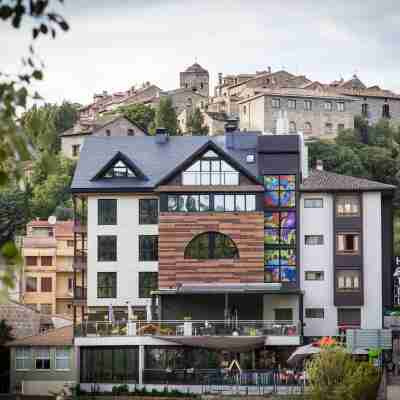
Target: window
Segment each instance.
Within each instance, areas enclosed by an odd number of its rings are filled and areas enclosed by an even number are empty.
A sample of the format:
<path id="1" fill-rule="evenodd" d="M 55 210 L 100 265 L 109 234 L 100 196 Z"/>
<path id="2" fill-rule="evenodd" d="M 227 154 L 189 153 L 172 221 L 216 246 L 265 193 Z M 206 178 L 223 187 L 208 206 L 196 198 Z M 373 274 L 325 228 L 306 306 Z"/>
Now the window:
<path id="1" fill-rule="evenodd" d="M 35 277 L 27 277 L 26 280 L 26 292 L 36 292 L 37 290 L 37 278 Z"/>
<path id="2" fill-rule="evenodd" d="M 325 126 L 325 134 L 332 134 L 333 132 L 333 125 L 330 123 L 326 123 Z"/>
<path id="3" fill-rule="evenodd" d="M 358 308 L 338 308 L 338 324 L 339 328 L 343 327 L 344 328 L 348 328 L 350 327 L 355 328 L 359 328 L 361 323 L 361 310 Z"/>
<path id="4" fill-rule="evenodd" d="M 305 280 L 308 281 L 323 281 L 324 279 L 324 271 L 305 271 Z"/>
<path id="5" fill-rule="evenodd" d="M 157 261 L 158 259 L 158 236 L 156 235 L 140 235 L 139 238 L 139 261 Z"/>
<path id="6" fill-rule="evenodd" d="M 132 128 L 128 128 L 127 133 L 128 136 L 134 136 L 134 130 Z"/>
<path id="7" fill-rule="evenodd" d="M 41 256 L 41 266 L 52 266 L 53 264 L 53 260 L 52 256 Z"/>
<path id="8" fill-rule="evenodd" d="M 256 200 L 255 195 L 235 194 L 215 194 L 213 197 L 213 211 L 224 212 L 234 211 L 239 212 L 251 211 L 255 211 L 256 207 Z"/>
<path id="9" fill-rule="evenodd" d="M 217 232 L 205 232 L 193 238 L 186 247 L 184 255 L 185 259 L 232 259 L 239 258 L 239 252 L 233 240 L 227 235 Z"/>
<path id="10" fill-rule="evenodd" d="M 322 308 L 305 308 L 305 318 L 309 318 L 324 319 L 324 309 Z"/>
<path id="11" fill-rule="evenodd" d="M 98 237 L 98 261 L 105 262 L 117 261 L 117 236 L 113 235 L 102 235 Z"/>
<path id="12" fill-rule="evenodd" d="M 274 309 L 274 314 L 276 322 L 277 321 L 293 321 L 293 309 L 291 308 L 281 308 L 277 309 Z"/>
<path id="13" fill-rule="evenodd" d="M 312 101 L 310 100 L 305 100 L 304 103 L 304 110 L 307 111 L 311 111 L 312 109 Z"/>
<path id="14" fill-rule="evenodd" d="M 124 178 L 128 177 L 131 178 L 136 176 L 134 172 L 121 160 L 120 160 L 114 164 L 114 166 L 109 169 L 105 175 L 105 178 Z"/>
<path id="15" fill-rule="evenodd" d="M 337 253 L 350 254 L 358 254 L 359 252 L 359 234 L 357 233 L 341 233 L 337 234 Z"/>
<path id="16" fill-rule="evenodd" d="M 265 232 L 264 239 L 264 243 L 268 245 L 277 245 L 296 246 L 296 215 L 294 211 L 280 212 L 274 212 L 266 211 L 264 215 Z"/>
<path id="17" fill-rule="evenodd" d="M 16 347 L 15 349 L 15 353 L 16 367 L 15 365 L 16 370 L 27 370 L 31 368 L 31 361 L 32 355 L 31 348 L 25 347 Z"/>
<path id="18" fill-rule="evenodd" d="M 50 304 L 41 304 L 40 307 L 40 312 L 43 314 L 49 315 L 52 314 L 52 305 Z"/>
<path id="19" fill-rule="evenodd" d="M 77 157 L 79 155 L 80 149 L 80 145 L 78 144 L 74 144 L 76 145 L 72 145 L 72 155 L 73 157 Z"/>
<path id="20" fill-rule="evenodd" d="M 72 290 L 73 288 L 73 278 L 68 278 L 68 290 Z"/>
<path id="21" fill-rule="evenodd" d="M 232 185 L 234 186 L 239 185 L 239 172 L 237 171 L 226 162 L 224 160 L 220 159 L 218 155 L 212 151 L 208 151 L 203 155 L 202 159 L 197 161 L 184 171 L 182 175 L 182 185 Z"/>
<path id="22" fill-rule="evenodd" d="M 116 225 L 117 223 L 117 199 L 99 199 L 98 202 L 98 225 Z"/>
<path id="23" fill-rule="evenodd" d="M 274 98 L 272 98 L 272 108 L 276 108 L 276 109 L 280 108 L 280 99 Z"/>
<path id="24" fill-rule="evenodd" d="M 58 370 L 69 370 L 69 366 L 70 352 L 68 348 L 57 348 L 55 351 L 55 369 Z"/>
<path id="25" fill-rule="evenodd" d="M 359 270 L 336 270 L 336 282 L 337 282 L 336 286 L 338 291 L 360 291 L 361 285 L 361 280 L 360 282 L 361 276 Z"/>
<path id="26" fill-rule="evenodd" d="M 117 298 L 117 272 L 97 272 L 97 298 Z"/>
<path id="27" fill-rule="evenodd" d="M 243 109 L 243 113 L 245 116 L 247 112 L 247 108 L 244 104 Z"/>
<path id="28" fill-rule="evenodd" d="M 338 132 L 343 131 L 345 129 L 345 125 L 341 123 L 342 124 L 338 124 Z"/>
<path id="29" fill-rule="evenodd" d="M 345 103 L 343 102 L 337 102 L 337 111 L 340 112 L 344 112 L 345 110 Z"/>
<path id="30" fill-rule="evenodd" d="M 53 237 L 53 228 L 45 227 L 34 227 L 31 232 L 32 236 L 38 237 L 36 236 L 43 237 Z"/>
<path id="31" fill-rule="evenodd" d="M 288 101 L 288 109 L 296 109 L 296 100 L 290 99 Z"/>
<path id="32" fill-rule="evenodd" d="M 210 195 L 196 194 L 189 195 L 168 195 L 168 212 L 201 212 L 210 211 Z"/>
<path id="33" fill-rule="evenodd" d="M 382 117 L 385 118 L 390 118 L 390 111 L 389 104 L 385 103 L 382 108 Z"/>
<path id="34" fill-rule="evenodd" d="M 323 208 L 323 198 L 305 198 L 304 201 L 304 208 Z"/>
<path id="35" fill-rule="evenodd" d="M 38 262 L 38 257 L 34 256 L 26 256 L 25 258 L 26 266 L 37 266 Z"/>
<path id="36" fill-rule="evenodd" d="M 363 117 L 368 117 L 369 111 L 369 105 L 367 103 L 363 103 L 361 108 L 361 112 Z"/>
<path id="37" fill-rule="evenodd" d="M 67 247 L 74 247 L 74 240 L 67 240 Z"/>
<path id="38" fill-rule="evenodd" d="M 111 136 L 111 131 L 108 129 L 106 129 L 106 136 Z"/>
<path id="39" fill-rule="evenodd" d="M 43 370 L 47 370 L 50 369 L 50 352 L 49 348 L 37 348 L 34 350 L 35 358 L 35 369 Z"/>
<path id="40" fill-rule="evenodd" d="M 342 197 L 337 197 L 336 202 L 336 212 L 337 216 L 343 217 L 348 216 L 359 216 L 360 214 L 360 198 L 357 196 L 340 196 Z"/>
<path id="41" fill-rule="evenodd" d="M 324 244 L 324 240 L 323 235 L 305 235 L 305 245 L 322 245 Z"/>
<path id="42" fill-rule="evenodd" d="M 289 133 L 296 133 L 297 131 L 296 127 L 296 123 L 293 121 L 292 120 L 289 124 Z"/>
<path id="43" fill-rule="evenodd" d="M 327 111 L 332 111 L 332 103 L 331 101 L 327 101 L 325 102 L 324 103 L 324 110 Z"/>
<path id="44" fill-rule="evenodd" d="M 306 122 L 304 125 L 304 134 L 312 134 L 312 124 L 310 122 Z"/>
<path id="45" fill-rule="evenodd" d="M 50 277 L 42 277 L 41 280 L 41 292 L 51 292 L 52 290 L 52 278 Z"/>
<path id="46" fill-rule="evenodd" d="M 151 291 L 159 289 L 158 288 L 158 273 L 156 272 L 139 272 L 139 298 L 151 298 Z"/>
<path id="47" fill-rule="evenodd" d="M 295 207 L 295 199 L 296 201 L 295 190 L 296 186 L 295 181 L 295 175 L 281 175 L 279 176 L 264 176 L 265 197 L 264 200 L 266 208 L 283 207 L 291 208 Z"/>
<path id="48" fill-rule="evenodd" d="M 158 199 L 139 199 L 139 224 L 157 224 L 158 222 Z"/>

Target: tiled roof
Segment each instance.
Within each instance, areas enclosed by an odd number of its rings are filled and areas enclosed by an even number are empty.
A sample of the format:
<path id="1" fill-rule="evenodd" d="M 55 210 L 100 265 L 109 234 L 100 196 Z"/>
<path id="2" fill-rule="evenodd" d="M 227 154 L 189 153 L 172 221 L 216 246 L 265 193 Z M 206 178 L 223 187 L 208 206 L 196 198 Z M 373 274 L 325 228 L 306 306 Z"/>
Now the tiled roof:
<path id="1" fill-rule="evenodd" d="M 201 64 L 195 63 L 194 64 L 188 67 L 185 71 L 186 72 L 196 72 L 207 73 L 209 72 L 200 65 Z"/>
<path id="2" fill-rule="evenodd" d="M 64 327 L 48 331 L 46 333 L 27 337 L 19 339 L 13 341 L 6 344 L 11 347 L 28 346 L 67 346 L 73 344 L 73 325 Z"/>
<path id="3" fill-rule="evenodd" d="M 393 190 L 397 187 L 366 179 L 343 175 L 338 174 L 326 171 L 312 170 L 309 176 L 305 179 L 300 187 L 300 190 L 305 192 L 326 191 L 372 191 Z"/>

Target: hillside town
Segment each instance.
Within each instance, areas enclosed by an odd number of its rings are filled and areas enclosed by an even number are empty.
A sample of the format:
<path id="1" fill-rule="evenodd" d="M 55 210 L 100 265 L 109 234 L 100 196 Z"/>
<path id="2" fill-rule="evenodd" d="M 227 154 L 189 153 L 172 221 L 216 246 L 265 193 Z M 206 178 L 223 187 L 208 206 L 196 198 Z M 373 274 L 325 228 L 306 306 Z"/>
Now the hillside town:
<path id="1" fill-rule="evenodd" d="M 162 76 L 132 87 L 131 78 L 120 91 L 107 91 L 103 86 L 88 104 L 63 98 L 62 102 L 48 102 L 30 92 L 33 80 L 43 80 L 42 71 L 35 63 L 33 46 L 23 66 L 33 68 L 32 74 L 19 75 L 19 81 L 0 81 L 0 399 L 108 399 L 123 395 L 125 400 L 158 398 L 215 400 L 225 398 L 324 400 L 392 400 L 400 397 L 400 93 L 363 78 L 363 71 L 316 81 L 304 70 L 266 66 L 261 71 L 225 63 L 227 74 L 196 57 L 174 73 L 176 89 L 162 89 Z M 70 30 L 61 14 L 48 13 L 48 3 L 33 2 L 26 9 L 0 4 L 1 21 L 29 15 L 42 25 L 33 25 L 32 39 L 49 33 L 61 41 L 52 29 Z"/>

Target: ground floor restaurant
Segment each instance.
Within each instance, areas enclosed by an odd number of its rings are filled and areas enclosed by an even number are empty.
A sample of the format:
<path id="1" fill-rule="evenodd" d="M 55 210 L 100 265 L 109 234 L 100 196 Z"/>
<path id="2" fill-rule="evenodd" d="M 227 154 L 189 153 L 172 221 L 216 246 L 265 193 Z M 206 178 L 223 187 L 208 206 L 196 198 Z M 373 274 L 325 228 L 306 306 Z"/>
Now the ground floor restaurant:
<path id="1" fill-rule="evenodd" d="M 80 347 L 79 355 L 80 363 L 80 382 L 84 384 L 101 383 L 122 383 L 158 385 L 162 384 L 183 385 L 228 384 L 233 383 L 247 385 L 263 384 L 267 385 L 272 384 L 272 374 L 277 370 L 286 367 L 286 361 L 296 347 L 290 346 L 277 348 L 263 346 L 256 348 L 233 351 L 218 349 L 197 348 L 188 346 L 127 346 L 119 347 L 109 346 L 97 347 Z"/>

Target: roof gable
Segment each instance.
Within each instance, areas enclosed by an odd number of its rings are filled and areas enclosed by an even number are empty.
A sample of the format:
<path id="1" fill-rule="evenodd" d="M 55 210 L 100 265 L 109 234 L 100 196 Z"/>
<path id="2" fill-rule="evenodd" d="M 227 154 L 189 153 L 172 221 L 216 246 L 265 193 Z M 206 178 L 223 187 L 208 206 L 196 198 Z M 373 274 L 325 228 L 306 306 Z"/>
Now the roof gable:
<path id="1" fill-rule="evenodd" d="M 141 180 L 145 180 L 147 179 L 145 175 L 137 165 L 125 155 L 122 152 L 118 151 L 98 172 L 92 179 L 93 180 L 105 179 L 122 178 L 135 178 Z M 127 176 L 115 176 L 113 173 L 111 177 L 106 175 L 115 167 L 122 168 L 126 168 L 127 172 Z"/>
<path id="2" fill-rule="evenodd" d="M 202 146 L 198 150 L 193 153 L 168 174 L 159 181 L 156 186 L 159 186 L 167 183 L 187 168 L 188 168 L 208 152 L 213 152 L 220 157 L 225 161 L 232 167 L 239 172 L 243 174 L 248 178 L 255 184 L 260 184 L 255 176 L 248 171 L 244 168 L 234 159 L 222 149 L 213 141 L 209 140 Z"/>

